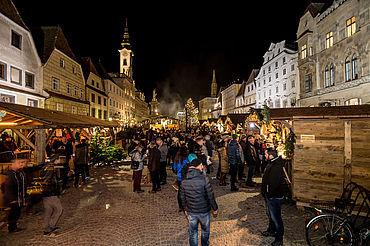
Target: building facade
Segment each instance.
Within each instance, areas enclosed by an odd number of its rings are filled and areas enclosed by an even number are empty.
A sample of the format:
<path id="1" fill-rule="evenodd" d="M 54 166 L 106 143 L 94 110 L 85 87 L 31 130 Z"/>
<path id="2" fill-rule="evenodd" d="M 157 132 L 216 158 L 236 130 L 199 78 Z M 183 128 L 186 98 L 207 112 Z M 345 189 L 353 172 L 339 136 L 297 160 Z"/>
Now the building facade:
<path id="1" fill-rule="evenodd" d="M 300 82 L 301 86 L 300 93 L 301 97 L 299 103 L 300 106 L 321 106 L 352 105 L 370 103 L 370 80 L 369 47 L 370 43 L 369 14 L 369 1 L 347 0 L 334 0 L 332 4 L 327 4 L 311 3 L 306 10 L 300 20 L 297 32 L 297 37 L 299 56 L 298 62 Z"/>
<path id="2" fill-rule="evenodd" d="M 43 108 L 46 95 L 43 91 L 43 85 L 41 69 L 41 61 L 38 55 L 36 47 L 33 38 L 29 29 L 23 21 L 16 8 L 11 0 L 0 0 L 0 87 L 0 101 L 25 105 Z"/>
<path id="3" fill-rule="evenodd" d="M 199 120 L 206 120 L 210 118 L 212 118 L 212 111 L 217 101 L 217 98 L 215 97 L 205 97 L 199 101 Z"/>
<path id="4" fill-rule="evenodd" d="M 222 100 L 222 110 L 221 115 L 226 115 L 234 112 L 236 97 L 238 93 L 241 86 L 241 83 L 235 83 L 234 81 L 234 83 L 227 87 L 222 91 L 221 90 Z"/>
<path id="5" fill-rule="evenodd" d="M 47 91 L 48 96 L 45 100 L 45 108 L 69 113 L 85 115 L 89 115 L 89 103 L 85 98 L 85 82 L 81 66 L 69 45 L 67 40 L 64 35 L 60 26 L 46 26 L 38 28 L 32 29 L 32 33 L 35 41 L 38 52 L 42 62 L 42 68 L 43 88 L 46 93 Z"/>
<path id="6" fill-rule="evenodd" d="M 277 43 L 271 43 L 271 44 L 268 50 L 264 55 L 264 62 L 256 78 L 256 108 L 262 108 L 264 104 L 273 108 L 289 107 L 296 106 L 299 94 L 299 87 L 297 63 L 297 58 L 298 54 L 294 45 L 289 44 L 284 41 Z"/>
<path id="7" fill-rule="evenodd" d="M 149 106 L 147 102 L 145 100 L 145 96 L 143 92 L 137 91 L 135 93 L 135 115 L 134 115 L 136 122 L 141 122 L 149 118 Z"/>
<path id="8" fill-rule="evenodd" d="M 85 80 L 85 94 L 86 100 L 90 101 L 90 111 L 89 115 L 96 118 L 108 120 L 108 96 L 106 93 L 105 84 L 103 79 L 100 75 L 94 63 L 90 57 L 81 57 L 81 63 L 83 72 Z"/>

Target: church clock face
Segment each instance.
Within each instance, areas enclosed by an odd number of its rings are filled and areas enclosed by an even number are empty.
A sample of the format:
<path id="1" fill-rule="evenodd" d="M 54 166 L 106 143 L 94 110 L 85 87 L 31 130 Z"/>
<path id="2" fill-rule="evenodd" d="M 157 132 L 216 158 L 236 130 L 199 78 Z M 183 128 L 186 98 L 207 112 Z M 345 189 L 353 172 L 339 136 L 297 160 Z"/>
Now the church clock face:
<path id="1" fill-rule="evenodd" d="M 128 56 L 128 52 L 127 51 L 124 51 L 121 53 L 123 57 L 124 55 L 125 57 Z"/>

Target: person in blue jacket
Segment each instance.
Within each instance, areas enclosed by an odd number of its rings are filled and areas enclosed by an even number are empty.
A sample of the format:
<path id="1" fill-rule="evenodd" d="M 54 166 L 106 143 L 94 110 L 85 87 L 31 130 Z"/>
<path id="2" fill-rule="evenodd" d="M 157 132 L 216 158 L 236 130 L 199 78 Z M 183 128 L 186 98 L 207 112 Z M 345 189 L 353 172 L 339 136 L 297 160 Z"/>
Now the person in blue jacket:
<path id="1" fill-rule="evenodd" d="M 183 209 L 181 205 L 180 195 L 179 192 L 181 184 L 181 173 L 184 166 L 188 163 L 189 163 L 188 154 L 189 152 L 185 144 L 182 144 L 175 157 L 173 167 L 174 170 L 177 174 L 177 178 L 178 194 L 177 196 L 179 208 L 179 212 L 182 212 Z"/>

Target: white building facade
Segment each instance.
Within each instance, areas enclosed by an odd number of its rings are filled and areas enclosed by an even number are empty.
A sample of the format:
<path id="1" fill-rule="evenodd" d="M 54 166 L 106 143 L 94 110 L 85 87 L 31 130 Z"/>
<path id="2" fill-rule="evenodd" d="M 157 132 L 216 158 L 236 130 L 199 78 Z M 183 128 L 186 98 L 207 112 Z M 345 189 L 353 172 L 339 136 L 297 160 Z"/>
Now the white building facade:
<path id="1" fill-rule="evenodd" d="M 299 98 L 299 87 L 298 54 L 294 45 L 287 44 L 285 40 L 278 43 L 272 43 L 264 56 L 264 62 L 256 78 L 256 108 L 262 108 L 264 104 L 273 108 L 278 108 L 293 107 L 297 105 L 297 101 Z"/>
<path id="2" fill-rule="evenodd" d="M 44 108 L 44 102 L 46 95 L 43 90 L 41 67 L 41 61 L 38 55 L 35 44 L 30 31 L 21 18 L 12 1 L 8 0 L 0 0 L 0 87 L 0 101 Z"/>

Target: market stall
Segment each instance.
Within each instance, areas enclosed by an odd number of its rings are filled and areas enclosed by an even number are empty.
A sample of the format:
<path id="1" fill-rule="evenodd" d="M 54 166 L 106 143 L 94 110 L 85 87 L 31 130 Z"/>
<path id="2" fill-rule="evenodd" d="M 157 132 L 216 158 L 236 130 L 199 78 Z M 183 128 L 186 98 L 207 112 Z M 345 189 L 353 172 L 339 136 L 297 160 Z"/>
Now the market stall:
<path id="1" fill-rule="evenodd" d="M 164 129 L 169 130 L 173 129 L 176 130 L 183 129 L 183 123 L 181 120 L 168 116 L 161 115 L 159 116 L 154 116 L 144 121 L 144 126 L 145 124 L 146 128 L 154 130 L 160 130 Z"/>
<path id="2" fill-rule="evenodd" d="M 10 137 L 18 139 L 19 145 L 15 151 L 6 151 L 11 153 L 0 153 L 1 160 L 0 167 L 0 184 L 5 180 L 5 174 L 11 165 L 10 160 L 16 158 L 28 159 L 28 168 L 37 169 L 35 167 L 44 163 L 46 155 L 46 145 L 54 134 L 63 130 L 68 132 L 70 137 L 74 139 L 74 134 L 76 129 L 88 135 L 90 130 L 95 127 L 106 127 L 111 128 L 119 126 L 116 122 L 111 122 L 98 119 L 92 117 L 67 113 L 63 112 L 31 107 L 15 104 L 0 102 L 0 130 L 3 135 L 6 131 Z M 2 205 L 2 193 L 0 193 L 0 208 Z M 37 176 L 36 172 L 30 176 Z"/>

